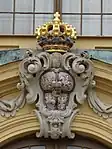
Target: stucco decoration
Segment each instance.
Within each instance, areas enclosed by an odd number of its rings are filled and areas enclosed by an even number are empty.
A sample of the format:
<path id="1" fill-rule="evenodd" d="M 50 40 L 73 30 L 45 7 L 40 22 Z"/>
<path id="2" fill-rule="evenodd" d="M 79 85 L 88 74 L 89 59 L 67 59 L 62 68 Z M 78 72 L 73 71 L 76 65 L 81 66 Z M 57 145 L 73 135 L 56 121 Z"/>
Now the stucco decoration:
<path id="1" fill-rule="evenodd" d="M 23 90 L 21 94 L 16 98 L 12 100 L 0 100 L 0 115 L 3 116 L 7 117 L 14 116 L 15 116 L 16 112 L 17 111 L 24 106 L 25 102 L 25 91 Z"/>
<path id="2" fill-rule="evenodd" d="M 70 51 L 70 49 L 75 41 L 76 37 L 75 29 L 68 25 L 60 22 L 58 13 L 52 22 L 45 25 L 37 29 L 37 39 L 38 43 L 42 48 L 42 50 L 34 52 L 30 50 L 26 51 L 25 57 L 20 64 L 19 70 L 20 82 L 17 86 L 21 90 L 21 94 L 18 98 L 9 101 L 5 100 L 0 100 L 0 114 L 3 116 L 14 116 L 17 110 L 21 108 L 25 103 L 30 104 L 35 104 L 35 109 L 34 109 L 36 117 L 40 120 L 40 132 L 36 134 L 38 138 L 43 136 L 46 138 L 50 137 L 53 139 L 63 138 L 67 136 L 69 138 L 74 138 L 75 134 L 71 131 L 70 126 L 72 121 L 75 117 L 78 112 L 81 104 L 82 105 L 86 99 L 87 100 L 91 108 L 100 115 L 107 118 L 112 116 L 112 106 L 106 105 L 99 100 L 95 94 L 93 87 L 95 86 L 93 65 L 91 61 L 86 53 L 77 54 Z"/>
<path id="3" fill-rule="evenodd" d="M 110 105 L 102 102 L 97 96 L 95 90 L 95 84 L 96 84 L 94 80 L 93 79 L 90 83 L 90 84 L 87 91 L 88 97 L 87 99 L 90 106 L 94 111 L 95 112 L 100 116 L 102 116 L 102 117 L 107 119 L 108 118 L 112 118 L 112 104 Z"/>

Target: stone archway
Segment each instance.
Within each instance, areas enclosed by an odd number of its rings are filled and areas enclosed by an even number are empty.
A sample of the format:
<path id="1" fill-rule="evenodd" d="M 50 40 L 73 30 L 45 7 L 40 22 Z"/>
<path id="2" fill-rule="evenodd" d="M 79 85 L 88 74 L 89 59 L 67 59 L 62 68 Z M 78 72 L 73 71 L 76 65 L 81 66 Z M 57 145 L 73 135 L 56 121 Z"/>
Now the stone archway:
<path id="1" fill-rule="evenodd" d="M 2 147 L 1 149 L 109 149 L 109 148 L 97 141 L 96 140 L 81 136 L 78 135 L 77 134 L 75 139 L 65 139 L 59 140 L 43 139 L 38 139 L 34 136 L 36 135 L 30 135 L 32 136 L 28 136 L 15 140 L 14 140 L 11 142 Z"/>

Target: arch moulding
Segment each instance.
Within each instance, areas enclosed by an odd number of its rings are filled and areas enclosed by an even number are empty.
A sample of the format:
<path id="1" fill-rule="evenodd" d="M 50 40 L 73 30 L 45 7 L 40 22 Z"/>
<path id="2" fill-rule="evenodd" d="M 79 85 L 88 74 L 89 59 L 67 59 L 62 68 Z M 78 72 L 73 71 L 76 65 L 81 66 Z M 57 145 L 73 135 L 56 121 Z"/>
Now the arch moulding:
<path id="1" fill-rule="evenodd" d="M 81 135 L 91 137 L 89 138 L 93 138 L 97 140 L 98 140 L 106 145 L 111 147 L 112 141 L 112 125 L 98 118 L 99 117 L 92 116 L 85 114 L 78 114 L 75 119 L 76 120 L 73 120 L 71 127 L 72 132 L 74 132 Z M 39 133 L 40 129 L 40 125 L 38 120 L 35 116 L 34 113 L 26 113 L 28 114 L 24 114 L 18 115 L 15 117 L 14 118 L 2 121 L 2 123 L 0 123 L 1 132 L 0 139 L 0 144 L 3 145 L 7 143 L 20 137 L 25 136 L 36 133 L 38 131 Z"/>

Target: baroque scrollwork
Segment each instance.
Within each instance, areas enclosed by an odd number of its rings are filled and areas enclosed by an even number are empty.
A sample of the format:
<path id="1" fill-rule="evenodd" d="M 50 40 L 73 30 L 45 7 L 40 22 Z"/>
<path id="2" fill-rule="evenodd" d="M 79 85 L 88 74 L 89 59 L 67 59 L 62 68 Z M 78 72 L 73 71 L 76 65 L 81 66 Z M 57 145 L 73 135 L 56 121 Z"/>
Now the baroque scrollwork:
<path id="1" fill-rule="evenodd" d="M 97 96 L 95 90 L 95 84 L 96 84 L 94 80 L 92 80 L 89 85 L 89 87 L 87 91 L 88 95 L 88 98 L 87 98 L 89 105 L 93 110 L 95 112 L 100 116 L 102 116 L 102 117 L 107 119 L 108 118 L 112 118 L 112 105 L 107 104 L 102 102 Z"/>
<path id="2" fill-rule="evenodd" d="M 105 118 L 112 116 L 112 105 L 106 105 L 99 100 L 96 95 L 94 88 L 95 87 L 94 74 L 93 65 L 90 59 L 83 53 L 77 55 L 73 53 L 69 52 L 63 53 L 56 52 L 52 53 L 46 52 L 34 53 L 30 51 L 27 51 L 24 60 L 20 64 L 19 70 L 21 83 L 18 83 L 17 87 L 21 90 L 20 96 L 15 99 L 9 101 L 5 100 L 0 100 L 0 114 L 7 117 L 15 115 L 16 111 L 23 107 L 25 103 L 32 104 L 36 103 L 36 109 L 34 110 L 36 115 L 40 122 L 40 132 L 36 134 L 38 138 L 43 136 L 46 138 L 50 137 L 54 139 L 62 138 L 67 136 L 70 138 L 74 138 L 75 134 L 71 132 L 70 127 L 71 122 L 75 117 L 79 110 L 79 105 L 84 103 L 86 98 L 91 108 L 97 113 Z"/>
<path id="3" fill-rule="evenodd" d="M 25 57 L 20 64 L 19 70 L 20 82 L 17 86 L 21 91 L 20 96 L 15 99 L 9 101 L 5 100 L 0 100 L 0 114 L 7 117 L 15 115 L 16 111 L 23 107 L 25 103 L 30 104 L 35 104 L 35 109 L 34 109 L 36 117 L 40 120 L 40 132 L 36 134 L 38 138 L 43 136 L 46 138 L 50 137 L 53 139 L 57 139 L 66 137 L 70 138 L 74 138 L 75 134 L 71 130 L 70 128 L 72 120 L 74 119 L 79 110 L 80 105 L 82 105 L 86 99 L 87 100 L 91 108 L 97 113 L 105 118 L 112 117 L 112 105 L 107 105 L 100 101 L 97 97 L 94 88 L 95 84 L 94 77 L 94 70 L 92 62 L 88 57 L 86 53 L 77 54 L 73 53 L 70 49 L 75 42 L 76 36 L 76 30 L 69 25 L 64 23 L 60 21 L 58 12 L 56 13 L 53 21 L 43 25 L 41 28 L 37 28 L 37 39 L 38 43 L 42 48 L 39 53 L 39 50 L 35 51 L 27 50 Z"/>
<path id="4" fill-rule="evenodd" d="M 9 100 L 0 100 L 0 115 L 3 116 L 7 117 L 14 116 L 15 116 L 16 112 L 17 111 L 24 106 L 25 102 L 25 92 L 24 91 L 15 99 L 7 101 Z"/>

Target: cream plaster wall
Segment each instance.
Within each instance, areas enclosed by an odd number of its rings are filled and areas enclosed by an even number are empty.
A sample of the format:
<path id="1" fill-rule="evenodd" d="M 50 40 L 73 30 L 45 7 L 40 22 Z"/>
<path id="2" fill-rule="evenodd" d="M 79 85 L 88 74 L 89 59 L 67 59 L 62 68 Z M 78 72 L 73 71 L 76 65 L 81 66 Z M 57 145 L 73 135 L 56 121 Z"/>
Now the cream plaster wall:
<path id="1" fill-rule="evenodd" d="M 2 35 L 0 37 L 0 49 L 19 48 L 17 47 L 22 48 L 36 48 L 36 39 L 34 35 L 30 36 L 32 35 L 26 36 L 28 35 L 16 35 L 10 36 L 12 35 L 8 36 Z M 80 49 L 94 49 L 95 47 L 98 48 L 103 48 L 112 49 L 112 37 L 104 37 L 96 36 L 92 37 L 78 36 L 77 40 L 76 41 L 76 47 Z"/>

